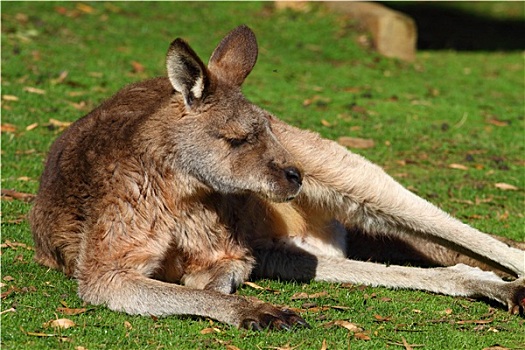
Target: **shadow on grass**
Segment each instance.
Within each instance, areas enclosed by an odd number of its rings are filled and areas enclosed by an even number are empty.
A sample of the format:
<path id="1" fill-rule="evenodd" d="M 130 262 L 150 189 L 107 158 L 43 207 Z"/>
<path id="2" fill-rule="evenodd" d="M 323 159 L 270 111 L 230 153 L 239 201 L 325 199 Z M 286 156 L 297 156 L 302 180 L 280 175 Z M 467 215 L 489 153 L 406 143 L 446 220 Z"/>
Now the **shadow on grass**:
<path id="1" fill-rule="evenodd" d="M 417 47 L 421 50 L 443 50 L 472 51 L 512 51 L 525 49 L 525 22 L 522 18 L 512 19 L 500 19 L 491 17 L 438 3 L 420 2 L 409 3 L 385 2 L 386 6 L 404 13 L 410 16 L 416 21 L 418 29 L 418 40 Z"/>

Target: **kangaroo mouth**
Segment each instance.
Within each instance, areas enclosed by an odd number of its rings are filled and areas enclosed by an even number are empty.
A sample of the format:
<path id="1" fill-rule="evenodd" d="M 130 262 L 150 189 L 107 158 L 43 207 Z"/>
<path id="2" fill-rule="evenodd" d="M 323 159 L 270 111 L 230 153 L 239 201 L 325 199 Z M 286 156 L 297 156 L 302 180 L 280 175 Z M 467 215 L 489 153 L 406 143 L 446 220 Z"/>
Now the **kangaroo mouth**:
<path id="1" fill-rule="evenodd" d="M 266 193 L 263 194 L 263 197 L 273 202 L 279 203 L 290 202 L 294 200 L 299 194 L 302 186 L 298 186 L 295 191 L 296 192 L 287 191 L 287 193 L 282 193 L 284 192 L 278 193 L 274 192 Z"/>
<path id="2" fill-rule="evenodd" d="M 296 195 L 290 196 L 285 198 L 283 202 L 288 202 L 292 201 L 297 197 L 298 193 Z"/>

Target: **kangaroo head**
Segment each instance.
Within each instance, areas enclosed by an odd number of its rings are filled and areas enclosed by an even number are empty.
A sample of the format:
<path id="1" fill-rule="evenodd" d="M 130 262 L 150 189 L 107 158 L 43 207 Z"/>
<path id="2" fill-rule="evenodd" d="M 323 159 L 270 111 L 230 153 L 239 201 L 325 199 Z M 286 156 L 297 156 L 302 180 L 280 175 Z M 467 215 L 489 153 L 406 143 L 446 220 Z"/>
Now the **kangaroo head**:
<path id="1" fill-rule="evenodd" d="M 183 102 L 183 113 L 176 123 L 177 142 L 176 149 L 176 165 L 216 191 L 227 194 L 246 193 L 253 193 L 274 201 L 284 201 L 293 199 L 300 190 L 302 178 L 301 172 L 289 153 L 281 144 L 271 130 L 269 120 L 272 116 L 267 112 L 246 100 L 241 91 L 241 85 L 252 69 L 256 62 L 258 50 L 254 33 L 247 26 L 240 26 L 227 35 L 214 50 L 207 68 L 184 40 L 177 39 L 171 44 L 167 56 L 168 77 L 173 87 L 178 93 L 173 96 L 174 104 Z"/>

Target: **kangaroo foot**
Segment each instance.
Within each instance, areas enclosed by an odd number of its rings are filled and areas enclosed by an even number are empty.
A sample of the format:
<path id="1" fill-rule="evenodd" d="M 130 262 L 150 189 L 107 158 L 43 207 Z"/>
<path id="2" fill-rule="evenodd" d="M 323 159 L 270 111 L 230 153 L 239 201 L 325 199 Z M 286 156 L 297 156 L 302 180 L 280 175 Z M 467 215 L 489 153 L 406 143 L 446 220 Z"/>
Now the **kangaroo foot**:
<path id="1" fill-rule="evenodd" d="M 270 304 L 265 303 L 261 303 L 256 309 L 246 314 L 241 322 L 241 327 L 248 329 L 259 331 L 267 328 L 279 330 L 291 330 L 294 326 L 310 328 L 309 324 L 301 317 L 294 312 L 288 309 L 280 309 Z"/>
<path id="2" fill-rule="evenodd" d="M 514 281 L 510 283 L 511 286 L 510 297 L 507 302 L 509 312 L 512 314 L 516 314 L 525 315 L 525 277 Z"/>

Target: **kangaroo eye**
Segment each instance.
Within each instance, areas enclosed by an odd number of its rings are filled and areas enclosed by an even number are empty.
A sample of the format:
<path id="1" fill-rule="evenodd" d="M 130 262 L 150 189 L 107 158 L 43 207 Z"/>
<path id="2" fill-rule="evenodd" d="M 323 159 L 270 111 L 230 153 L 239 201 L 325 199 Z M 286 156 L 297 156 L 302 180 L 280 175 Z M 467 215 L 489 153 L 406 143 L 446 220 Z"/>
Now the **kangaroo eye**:
<path id="1" fill-rule="evenodd" d="M 248 142 L 248 138 L 231 138 L 226 140 L 230 143 L 230 145 L 233 147 L 239 147 L 247 143 Z"/>

